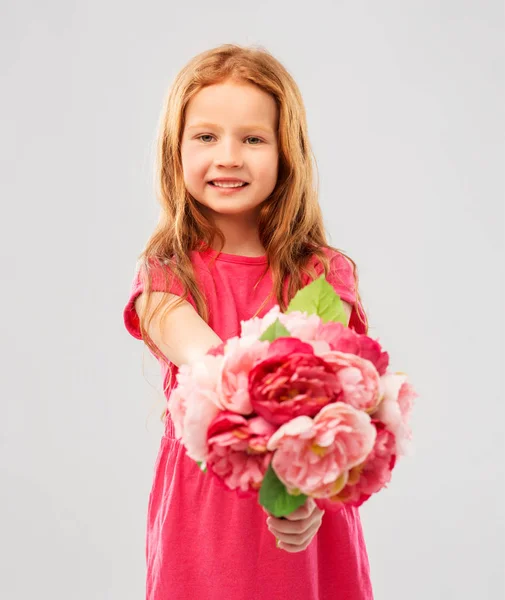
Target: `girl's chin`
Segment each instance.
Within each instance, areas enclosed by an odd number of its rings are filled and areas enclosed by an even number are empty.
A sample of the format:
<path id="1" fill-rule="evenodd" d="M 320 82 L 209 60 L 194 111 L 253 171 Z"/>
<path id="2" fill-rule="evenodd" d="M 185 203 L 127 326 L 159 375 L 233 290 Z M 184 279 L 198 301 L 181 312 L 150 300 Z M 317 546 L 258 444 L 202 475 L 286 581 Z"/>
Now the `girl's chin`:
<path id="1" fill-rule="evenodd" d="M 241 216 L 255 214 L 258 208 L 257 206 L 252 206 L 249 204 L 245 205 L 240 203 L 235 203 L 223 201 L 218 202 L 214 201 L 204 201 L 206 202 L 197 201 L 202 208 L 202 213 L 205 214 L 208 212 L 218 215 Z"/>

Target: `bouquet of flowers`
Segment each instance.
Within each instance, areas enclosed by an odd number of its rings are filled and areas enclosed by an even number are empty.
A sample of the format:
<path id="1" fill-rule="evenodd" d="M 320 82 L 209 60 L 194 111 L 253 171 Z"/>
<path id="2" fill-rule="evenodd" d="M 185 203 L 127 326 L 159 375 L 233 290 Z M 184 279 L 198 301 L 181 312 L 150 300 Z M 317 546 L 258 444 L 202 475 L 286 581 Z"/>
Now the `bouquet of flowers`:
<path id="1" fill-rule="evenodd" d="M 358 506 L 388 484 L 398 456 L 403 455 L 411 435 L 408 420 L 416 393 L 402 372 L 387 372 L 389 357 L 376 340 L 348 329 L 342 301 L 323 275 L 299 291 L 283 314 L 277 304 L 264 317 L 241 321 L 241 334 L 212 349 L 200 360 L 190 365 L 182 364 L 177 375 L 177 384 L 169 397 L 168 409 L 174 424 L 175 434 L 185 447 L 187 455 L 198 463 L 201 470 L 217 477 L 221 484 L 242 496 L 256 494 L 261 505 L 276 517 L 289 515 L 311 497 L 322 510 L 339 510 L 346 504 Z"/>

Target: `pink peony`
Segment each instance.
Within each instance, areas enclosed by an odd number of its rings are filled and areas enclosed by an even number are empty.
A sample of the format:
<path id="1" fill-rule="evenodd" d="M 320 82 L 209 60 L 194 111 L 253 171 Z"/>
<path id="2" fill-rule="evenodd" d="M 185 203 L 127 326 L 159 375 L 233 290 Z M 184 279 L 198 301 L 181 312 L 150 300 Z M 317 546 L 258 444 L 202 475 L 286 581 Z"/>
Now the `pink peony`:
<path id="1" fill-rule="evenodd" d="M 224 359 L 217 385 L 218 399 L 218 405 L 221 409 L 243 414 L 249 414 L 253 412 L 249 394 L 249 373 L 255 363 L 265 358 L 268 352 L 269 342 L 263 341 L 257 341 L 246 347 L 240 347 L 238 338 L 232 338 L 226 343 Z"/>
<path id="2" fill-rule="evenodd" d="M 172 391 L 168 400 L 168 409 L 174 425 L 176 438 L 181 439 L 187 451 L 188 456 L 196 461 L 202 461 L 206 459 L 207 451 L 207 428 L 219 412 L 219 403 L 217 389 L 218 377 L 223 360 L 222 356 L 205 355 L 200 361 L 192 365 L 182 364 L 177 374 L 177 385 Z"/>
<path id="3" fill-rule="evenodd" d="M 335 373 L 339 388 L 341 391 L 338 398 L 341 401 L 351 405 L 358 410 L 362 410 L 370 414 L 376 409 L 381 399 L 381 390 L 379 374 L 373 364 L 368 360 L 355 355 L 337 351 L 331 351 L 321 356 L 324 360 L 334 368 Z"/>
<path id="4" fill-rule="evenodd" d="M 232 412 L 227 411 L 219 414 L 213 421 L 208 430 L 208 441 L 209 451 L 206 463 L 209 470 L 213 474 L 230 489 L 236 489 L 246 493 L 256 491 L 260 487 L 272 456 L 267 450 L 267 441 L 275 431 L 275 427 L 260 417 L 247 418 Z"/>
<path id="5" fill-rule="evenodd" d="M 375 340 L 364 334 L 360 334 L 338 322 L 330 322 L 326 323 L 321 323 L 313 338 L 318 341 L 326 341 L 332 350 L 355 355 L 368 360 L 373 364 L 380 375 L 385 374 L 389 361 L 389 356 L 387 352 L 382 351 L 380 344 Z"/>
<path id="6" fill-rule="evenodd" d="M 317 499 L 315 503 L 322 509 L 336 511 L 344 504 L 359 507 L 373 494 L 378 492 L 390 482 L 393 469 L 396 463 L 395 446 L 395 440 L 393 434 L 387 430 L 379 423 L 371 422 L 378 428 L 374 447 L 364 462 L 350 470 L 346 486 L 337 494 L 329 498 Z"/>
<path id="7" fill-rule="evenodd" d="M 336 495 L 347 483 L 349 470 L 364 461 L 373 448 L 376 437 L 376 430 L 367 414 L 341 402 L 335 402 L 326 406 L 312 419 L 306 416 L 300 416 L 281 426 L 268 441 L 267 450 L 276 450 L 272 460 L 272 467 L 289 492 L 293 494 L 304 493 L 315 498 L 324 498 Z"/>
<path id="8" fill-rule="evenodd" d="M 321 408 L 330 402 L 335 401 L 340 390 L 339 383 L 334 374 L 334 369 L 321 358 L 317 356 L 311 346 L 295 338 L 278 338 L 269 345 L 266 358 L 255 365 L 249 375 L 249 395 L 254 410 L 272 424 L 283 424 L 300 415 L 315 416 Z"/>
<path id="9" fill-rule="evenodd" d="M 245 346 L 257 341 L 270 325 L 272 325 L 279 317 L 282 314 L 278 305 L 274 305 L 263 317 L 254 317 L 248 320 L 241 320 L 240 344 Z"/>
<path id="10" fill-rule="evenodd" d="M 321 318 L 315 314 L 307 314 L 306 312 L 294 311 L 286 314 L 282 313 L 279 316 L 280 323 L 286 327 L 292 336 L 308 343 L 309 343 L 315 340 L 315 335 L 319 328 L 322 322 Z"/>
<path id="11" fill-rule="evenodd" d="M 373 414 L 373 418 L 378 420 L 385 424 L 387 429 L 393 433 L 396 439 L 396 449 L 399 456 L 405 455 L 408 441 L 411 439 L 412 435 L 408 422 L 411 412 L 414 400 L 418 395 L 407 380 L 407 375 L 403 373 L 398 372 L 396 373 L 387 373 L 381 377 L 381 390 L 383 395 L 383 399 L 378 408 Z"/>

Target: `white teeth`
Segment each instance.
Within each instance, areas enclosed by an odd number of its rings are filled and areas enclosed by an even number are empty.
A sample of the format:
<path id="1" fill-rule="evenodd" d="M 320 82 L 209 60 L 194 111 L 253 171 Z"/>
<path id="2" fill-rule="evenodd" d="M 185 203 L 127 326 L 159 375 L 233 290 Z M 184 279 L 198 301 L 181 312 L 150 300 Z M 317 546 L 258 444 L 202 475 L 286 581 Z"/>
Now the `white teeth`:
<path id="1" fill-rule="evenodd" d="M 215 186 L 220 187 L 229 188 L 240 187 L 245 185 L 245 183 L 241 183 L 223 182 L 216 182 L 214 181 L 212 182 Z"/>

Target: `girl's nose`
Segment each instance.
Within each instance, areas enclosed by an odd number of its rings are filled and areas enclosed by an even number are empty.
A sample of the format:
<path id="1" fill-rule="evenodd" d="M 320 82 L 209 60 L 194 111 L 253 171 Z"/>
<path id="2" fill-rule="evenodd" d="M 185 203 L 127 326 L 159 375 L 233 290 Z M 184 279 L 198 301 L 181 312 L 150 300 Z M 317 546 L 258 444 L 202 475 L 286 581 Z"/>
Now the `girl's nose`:
<path id="1" fill-rule="evenodd" d="M 241 151 L 237 145 L 237 144 L 233 143 L 224 143 L 219 146 L 216 150 L 216 155 L 215 164 L 226 167 L 235 166 L 241 166 L 243 161 Z"/>

